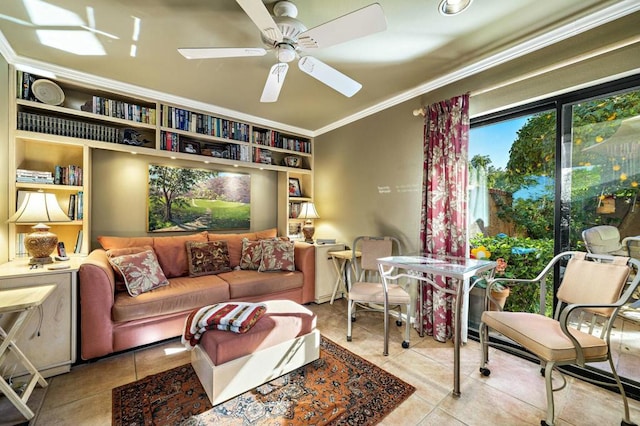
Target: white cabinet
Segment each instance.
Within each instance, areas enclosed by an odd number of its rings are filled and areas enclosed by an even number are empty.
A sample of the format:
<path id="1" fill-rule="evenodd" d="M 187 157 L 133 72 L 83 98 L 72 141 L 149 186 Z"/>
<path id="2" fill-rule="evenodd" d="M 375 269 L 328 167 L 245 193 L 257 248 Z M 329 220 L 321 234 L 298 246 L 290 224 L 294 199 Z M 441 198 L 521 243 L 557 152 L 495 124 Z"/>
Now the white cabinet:
<path id="1" fill-rule="evenodd" d="M 56 288 L 39 309 L 31 315 L 15 343 L 45 378 L 70 371 L 71 365 L 76 361 L 76 280 L 78 267 L 82 258 L 76 257 L 65 263 L 70 265 L 70 269 L 50 270 L 46 266 L 35 269 L 29 269 L 26 258 L 10 262 L 0 265 L 0 289 L 27 287 L 49 284 L 57 284 Z M 1 362 L 0 371 L 17 376 L 27 371 L 10 354 Z M 0 324 L 5 326 L 13 320 L 13 314 L 6 314 L 0 320 Z"/>
<path id="2" fill-rule="evenodd" d="M 336 244 L 315 244 L 316 267 L 315 282 L 315 303 L 324 303 L 331 300 L 332 294 L 338 278 L 336 270 L 329 252 L 345 250 L 345 245 L 341 243 Z M 342 293 L 339 289 L 336 298 L 342 298 Z"/>

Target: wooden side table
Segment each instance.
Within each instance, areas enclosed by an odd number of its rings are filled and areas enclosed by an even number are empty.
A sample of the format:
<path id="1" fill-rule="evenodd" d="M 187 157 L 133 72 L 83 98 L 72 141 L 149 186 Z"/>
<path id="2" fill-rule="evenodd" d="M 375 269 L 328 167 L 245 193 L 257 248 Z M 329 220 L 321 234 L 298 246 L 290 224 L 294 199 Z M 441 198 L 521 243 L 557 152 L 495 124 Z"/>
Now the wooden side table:
<path id="1" fill-rule="evenodd" d="M 361 252 L 357 251 L 355 253 L 356 259 L 353 259 L 353 250 L 344 250 L 340 251 L 333 251 L 328 253 L 332 257 L 334 266 L 337 273 L 337 277 L 330 302 L 332 305 L 339 288 L 341 288 L 346 294 L 348 291 L 347 284 L 345 281 L 345 271 L 347 263 L 349 263 L 354 277 L 356 276 L 355 261 L 361 256 Z"/>
<path id="2" fill-rule="evenodd" d="M 28 420 L 34 417 L 34 413 L 26 404 L 37 383 L 46 388 L 47 383 L 38 370 L 17 345 L 16 341 L 20 337 L 27 320 L 55 289 L 57 285 L 42 285 L 44 286 L 27 287 L 4 290 L 0 290 L 0 315 L 16 312 L 17 316 L 7 330 L 0 326 L 0 366 L 10 351 L 14 355 L 18 362 L 27 369 L 31 376 L 26 386 L 20 395 L 12 388 L 10 383 L 0 376 L 0 390 L 19 411 Z"/>

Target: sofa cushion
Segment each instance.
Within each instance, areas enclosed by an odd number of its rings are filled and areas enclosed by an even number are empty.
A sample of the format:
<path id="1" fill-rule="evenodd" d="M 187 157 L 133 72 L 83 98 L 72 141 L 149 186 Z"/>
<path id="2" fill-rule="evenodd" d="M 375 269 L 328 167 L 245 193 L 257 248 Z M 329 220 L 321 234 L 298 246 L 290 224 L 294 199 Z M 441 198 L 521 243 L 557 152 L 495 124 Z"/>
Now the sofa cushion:
<path id="1" fill-rule="evenodd" d="M 260 272 L 273 271 L 295 271 L 294 254 L 294 242 L 281 239 L 269 239 L 260 241 L 261 255 L 260 265 L 258 269 Z"/>
<path id="2" fill-rule="evenodd" d="M 189 276 L 191 277 L 216 274 L 229 271 L 231 270 L 227 245 L 227 241 L 214 241 L 200 242 L 188 241 L 186 245 L 188 260 Z"/>
<path id="3" fill-rule="evenodd" d="M 168 281 L 159 265 L 153 250 L 147 250 L 142 252 L 113 257 L 108 260 L 114 268 L 117 269 L 124 279 L 125 285 L 128 292 L 131 296 L 135 297 L 141 294 L 159 287 L 167 285 Z"/>
<path id="4" fill-rule="evenodd" d="M 108 250 L 122 248 L 145 246 L 153 246 L 153 237 L 125 237 L 103 236 L 98 236 L 97 239 L 100 244 L 104 250 Z"/>
<path id="5" fill-rule="evenodd" d="M 250 240 L 256 240 L 256 233 L 252 233 L 230 234 L 216 234 L 208 233 L 208 241 L 226 241 L 228 247 L 231 269 L 239 266 L 241 257 L 242 247 L 242 240 L 246 238 Z"/>
<path id="6" fill-rule="evenodd" d="M 140 295 L 135 298 L 130 297 L 124 293 L 116 293 L 112 313 L 112 317 L 115 322 L 122 322 L 141 319 L 147 319 L 155 316 L 188 311 L 207 305 L 229 300 L 229 285 L 217 275 L 209 275 L 198 277 L 179 277 L 170 279 L 168 285 Z"/>
<path id="7" fill-rule="evenodd" d="M 256 296 L 265 295 L 298 288 L 301 288 L 303 284 L 303 273 L 299 271 L 289 272 L 282 271 L 266 273 L 255 270 L 236 270 L 216 275 L 229 283 L 229 290 L 231 299 L 244 298 L 248 298 Z"/>
<path id="8" fill-rule="evenodd" d="M 189 270 L 187 256 L 187 251 L 185 245 L 187 241 L 207 242 L 207 232 L 204 231 L 196 234 L 176 236 L 160 237 L 154 237 L 153 242 L 153 246 L 161 266 L 167 278 L 181 277 L 187 275 Z"/>
<path id="9" fill-rule="evenodd" d="M 230 259 L 230 266 L 234 268 L 239 266 L 242 252 L 242 241 L 245 237 L 249 240 L 257 240 L 267 238 L 273 238 L 277 236 L 277 229 L 274 228 L 255 232 L 230 234 L 223 234 L 209 233 L 208 236 L 209 241 L 218 241 L 222 240 L 227 241 Z"/>

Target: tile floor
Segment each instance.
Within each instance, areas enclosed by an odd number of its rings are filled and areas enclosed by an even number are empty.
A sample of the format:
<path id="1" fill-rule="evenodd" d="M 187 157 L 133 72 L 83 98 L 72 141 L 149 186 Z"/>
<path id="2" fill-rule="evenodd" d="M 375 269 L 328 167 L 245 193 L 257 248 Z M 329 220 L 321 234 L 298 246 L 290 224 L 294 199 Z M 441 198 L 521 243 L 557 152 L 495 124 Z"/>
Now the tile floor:
<path id="1" fill-rule="evenodd" d="M 490 356 L 492 368 L 491 377 L 482 377 L 478 372 L 480 355 L 478 342 L 469 341 L 461 351 L 461 398 L 452 398 L 451 393 L 453 384 L 452 365 L 453 345 L 438 343 L 429 337 L 421 338 L 413 331 L 410 349 L 401 349 L 402 328 L 393 326 L 389 357 L 382 356 L 382 321 L 380 315 L 371 313 L 359 316 L 354 326 L 352 342 L 346 342 L 346 303 L 339 299 L 335 304 L 309 305 L 318 315 L 318 325 L 322 334 L 415 386 L 416 392 L 382 421 L 382 425 L 539 425 L 545 413 L 546 402 L 543 381 L 537 365 L 493 349 Z M 75 366 L 70 373 L 52 378 L 39 414 L 32 425 L 111 425 L 111 388 L 189 362 L 189 354 L 181 350 L 178 338 L 148 348 L 132 351 L 90 363 Z M 569 377 L 567 388 L 556 393 L 557 425 L 620 425 L 622 405 L 619 395 Z M 640 422 L 640 401 L 630 400 L 632 421 Z"/>

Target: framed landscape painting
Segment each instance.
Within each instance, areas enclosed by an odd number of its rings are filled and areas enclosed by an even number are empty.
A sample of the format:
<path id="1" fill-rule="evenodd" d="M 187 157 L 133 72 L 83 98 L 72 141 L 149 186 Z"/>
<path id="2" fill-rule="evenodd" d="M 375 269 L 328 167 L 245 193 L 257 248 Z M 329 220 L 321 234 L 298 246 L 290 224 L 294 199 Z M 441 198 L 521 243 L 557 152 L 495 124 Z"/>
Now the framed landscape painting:
<path id="1" fill-rule="evenodd" d="M 148 232 L 171 232 L 182 231 L 189 232 L 205 230 L 239 230 L 250 229 L 250 175 L 245 173 L 233 173 L 201 169 L 173 167 L 157 165 L 149 165 L 148 196 Z"/>

